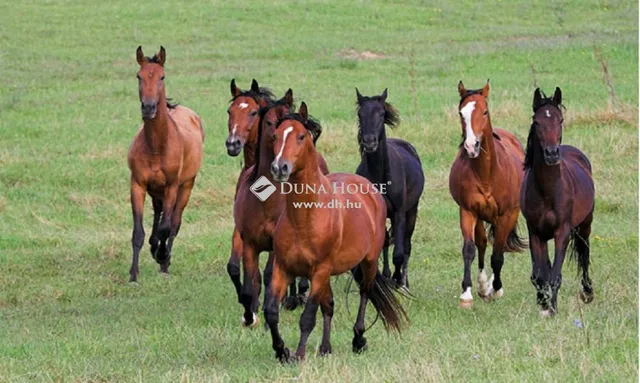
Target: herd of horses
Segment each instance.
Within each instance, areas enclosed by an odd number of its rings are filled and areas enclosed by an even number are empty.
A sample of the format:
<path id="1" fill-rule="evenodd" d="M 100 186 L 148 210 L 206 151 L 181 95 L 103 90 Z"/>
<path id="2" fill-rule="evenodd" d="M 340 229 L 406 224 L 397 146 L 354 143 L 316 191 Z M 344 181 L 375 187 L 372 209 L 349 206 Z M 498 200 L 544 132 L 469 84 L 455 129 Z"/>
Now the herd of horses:
<path id="1" fill-rule="evenodd" d="M 323 128 L 309 113 L 304 101 L 296 112 L 291 88 L 279 99 L 253 79 L 250 90 L 240 90 L 232 79 L 226 145 L 229 156 L 244 155 L 244 164 L 237 182 L 233 212 L 235 225 L 227 270 L 243 309 L 242 324 L 256 328 L 262 279 L 258 257 L 265 251 L 270 255 L 264 273 L 264 317 L 272 337 L 274 353 L 281 362 L 304 359 L 308 337 L 315 326 L 318 307 L 323 315 L 323 332 L 319 353 L 331 354 L 330 332 L 335 303 L 329 277 L 350 272 L 361 290 L 352 346 L 355 353 L 366 349 L 364 318 L 367 304 L 370 300 L 387 330 L 400 331 L 409 320 L 396 295 L 409 292 L 408 265 L 420 198 L 424 188 L 424 175 L 417 149 L 405 140 L 386 137 L 386 129 L 398 125 L 399 114 L 387 100 L 387 91 L 368 98 L 356 90 L 358 133 L 361 161 L 355 173 L 331 173 L 325 160 L 315 147 Z M 482 89 L 466 89 L 461 81 L 458 86 L 462 141 L 450 172 L 449 183 L 450 194 L 459 206 L 464 270 L 459 306 L 470 309 L 473 301 L 471 267 L 478 248 L 478 296 L 488 301 L 504 296 L 501 274 L 505 252 L 520 252 L 528 246 L 516 231 L 520 212 L 526 219 L 532 263 L 531 283 L 535 286 L 541 317 L 557 313 L 557 296 L 562 280 L 562 267 L 567 251 L 576 258 L 582 280 L 581 299 L 588 304 L 594 295 L 589 273 L 589 238 L 593 216 L 595 191 L 589 159 L 577 148 L 562 144 L 563 108 L 560 87 L 550 98 L 536 88 L 533 100 L 533 119 L 525 149 L 513 133 L 492 127 L 488 106 L 489 81 Z M 143 124 L 130 146 L 128 161 L 131 174 L 131 199 L 133 218 L 131 281 L 137 281 L 139 253 L 144 243 L 143 208 L 147 192 L 152 198 L 154 214 L 152 233 L 149 239 L 150 251 L 163 273 L 168 273 L 173 242 L 179 231 L 182 217 L 202 161 L 205 133 L 199 116 L 188 108 L 167 102 L 164 81 L 165 48 L 149 58 L 137 47 L 139 94 Z M 287 349 L 278 329 L 280 305 L 288 309 L 304 306 L 300 321 L 300 342 L 294 355 Z M 250 187 L 263 177 L 275 184 L 285 182 L 320 187 L 325 193 L 276 193 L 262 202 Z M 357 202 L 358 209 L 299 208 L 301 202 L 322 203 L 332 201 Z M 492 246 L 490 279 L 485 268 L 485 252 L 490 239 Z M 363 192 L 362 186 L 389 185 L 385 193 Z M 549 258 L 547 244 L 553 238 L 555 253 L 552 265 Z M 389 250 L 392 246 L 393 275 L 389 265 Z M 335 184 L 360 187 L 335 189 Z M 378 269 L 380 253 L 383 257 L 382 270 Z"/>

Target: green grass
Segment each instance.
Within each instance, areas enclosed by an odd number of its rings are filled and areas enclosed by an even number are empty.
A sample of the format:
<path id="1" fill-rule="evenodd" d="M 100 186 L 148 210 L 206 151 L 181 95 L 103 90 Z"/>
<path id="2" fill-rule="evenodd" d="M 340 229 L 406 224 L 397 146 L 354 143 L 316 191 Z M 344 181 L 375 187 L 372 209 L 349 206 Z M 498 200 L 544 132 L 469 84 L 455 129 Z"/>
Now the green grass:
<path id="1" fill-rule="evenodd" d="M 394 381 L 636 381 L 638 377 L 638 23 L 638 4 L 629 1 L 487 2 L 360 1 L 356 2 L 213 1 L 179 7 L 170 1 L 140 2 L 3 1 L 0 5 L 0 381 Z M 345 304 L 346 276 L 333 280 L 336 299 L 331 358 L 310 357 L 299 365 L 281 366 L 274 360 L 268 332 L 242 330 L 238 306 L 225 267 L 230 250 L 233 194 L 241 163 L 224 152 L 229 80 L 234 77 L 243 89 L 255 78 L 279 95 L 292 86 L 297 101 L 306 101 L 312 114 L 320 119 L 325 129 L 318 145 L 334 171 L 353 171 L 358 163 L 354 106 L 356 85 L 367 96 L 389 87 L 389 99 L 399 110 L 404 122 L 392 134 L 415 143 L 427 175 L 410 265 L 414 301 L 405 301 L 412 325 L 399 338 L 386 334 L 379 323 L 368 332 L 369 350 L 363 355 L 352 355 L 350 341 L 356 306 L 355 295 Z M 525 138 L 529 127 L 534 82 L 550 93 L 556 85 L 562 87 L 567 113 L 564 141 L 583 149 L 593 162 L 597 196 L 592 245 L 592 274 L 597 300 L 582 309 L 584 326 L 580 329 L 575 265 L 566 262 L 557 318 L 540 320 L 529 278 L 531 265 L 528 253 L 507 256 L 504 268 L 505 298 L 489 305 L 477 299 L 471 311 L 458 309 L 462 266 L 458 211 L 448 192 L 448 172 L 459 142 L 460 124 L 456 114 L 458 80 L 473 89 L 491 78 L 490 106 L 494 123 Z M 170 279 L 161 278 L 146 246 L 142 252 L 140 285 L 128 284 L 131 225 L 126 150 L 140 122 L 136 80 L 135 48 L 140 44 L 149 55 L 162 44 L 167 50 L 167 95 L 199 112 L 206 127 L 205 159 L 175 247 Z M 288 346 L 297 344 L 299 311 L 281 313 L 281 327 Z M 601 49 L 618 100 L 613 109 L 595 48 Z M 347 53 L 369 51 L 385 57 L 365 61 Z M 320 325 L 310 337 L 309 348 L 319 346 Z M 150 234 L 151 206 L 147 201 L 145 223 Z"/>

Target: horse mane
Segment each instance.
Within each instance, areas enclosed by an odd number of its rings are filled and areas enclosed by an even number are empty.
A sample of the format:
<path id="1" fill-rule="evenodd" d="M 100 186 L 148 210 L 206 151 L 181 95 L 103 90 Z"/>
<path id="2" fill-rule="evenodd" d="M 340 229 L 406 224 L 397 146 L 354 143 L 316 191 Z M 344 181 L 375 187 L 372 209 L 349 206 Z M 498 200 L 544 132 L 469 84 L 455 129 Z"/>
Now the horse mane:
<path id="1" fill-rule="evenodd" d="M 385 113 L 384 122 L 387 125 L 392 129 L 396 127 L 400 124 L 400 119 L 399 114 L 393 105 L 385 101 L 384 106 Z M 363 103 L 373 100 L 378 101 L 382 101 L 381 96 L 375 96 L 371 97 L 367 96 L 362 96 L 361 101 L 356 101 L 357 109 L 358 113 Z"/>
<path id="2" fill-rule="evenodd" d="M 160 64 L 160 60 L 156 53 L 153 57 L 147 57 L 145 56 L 143 60 L 147 63 L 151 63 Z"/>
<path id="3" fill-rule="evenodd" d="M 166 101 L 167 107 L 170 109 L 174 109 L 180 104 L 178 103 L 173 103 L 171 98 L 167 98 Z"/>
<path id="4" fill-rule="evenodd" d="M 261 99 L 266 101 L 269 103 L 274 102 L 275 96 L 269 88 L 264 87 L 260 87 L 258 92 L 251 90 L 240 91 L 240 92 L 237 96 L 233 97 L 230 102 L 236 101 L 235 100 L 240 97 L 249 97 L 253 99 L 257 103 L 259 103 Z"/>
<path id="5" fill-rule="evenodd" d="M 259 169 L 260 159 L 260 150 L 262 139 L 262 129 L 264 118 L 269 110 L 278 107 L 286 105 L 286 101 L 285 97 L 275 101 L 271 101 L 265 106 L 260 108 L 258 112 L 259 119 L 258 130 L 257 134 L 258 138 L 255 155 L 255 163 L 252 170 L 251 174 L 249 175 L 248 182 L 254 182 L 257 178 Z M 295 103 L 291 107 L 293 110 L 295 107 Z"/>
<path id="6" fill-rule="evenodd" d="M 278 120 L 276 126 L 279 126 L 283 121 L 288 120 L 294 120 L 300 122 L 305 128 L 305 129 L 311 133 L 313 139 L 313 143 L 315 147 L 315 145 L 321 134 L 323 129 L 320 123 L 315 118 L 309 115 L 306 121 L 297 113 L 289 113 L 284 116 Z"/>
<path id="7" fill-rule="evenodd" d="M 537 125 L 534 119 L 536 112 L 541 108 L 545 106 L 552 105 L 559 109 L 561 113 L 566 109 L 563 104 L 554 102 L 553 98 L 547 97 L 545 93 L 541 91 L 542 96 L 542 100 L 533 106 L 534 112 L 534 116 L 532 116 L 532 122 L 528 136 L 527 140 L 527 144 L 524 162 L 524 169 L 526 170 L 530 169 L 533 165 L 534 158 L 536 147 L 540 145 L 537 138 L 535 131 Z"/>

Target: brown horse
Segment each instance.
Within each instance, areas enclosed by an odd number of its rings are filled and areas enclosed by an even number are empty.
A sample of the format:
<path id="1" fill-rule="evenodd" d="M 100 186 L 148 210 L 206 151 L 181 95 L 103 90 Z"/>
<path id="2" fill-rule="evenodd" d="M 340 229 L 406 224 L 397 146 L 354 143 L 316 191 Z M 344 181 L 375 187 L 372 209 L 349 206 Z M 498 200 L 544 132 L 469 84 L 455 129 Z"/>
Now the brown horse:
<path id="1" fill-rule="evenodd" d="M 258 141 L 258 125 L 259 121 L 258 114 L 259 110 L 273 100 L 273 94 L 269 89 L 260 87 L 257 81 L 253 78 L 250 90 L 244 92 L 236 86 L 235 79 L 232 79 L 230 86 L 231 96 L 232 94 L 231 104 L 227 110 L 228 116 L 228 136 L 225 142 L 228 155 L 235 157 L 243 150 L 244 160 L 243 171 L 252 166 L 255 162 L 255 153 L 257 149 Z"/>
<path id="2" fill-rule="evenodd" d="M 586 156 L 577 148 L 567 145 L 561 145 L 563 120 L 562 107 L 562 96 L 560 88 L 556 88 L 553 98 L 547 98 L 537 88 L 534 93 L 533 106 L 534 115 L 528 139 L 525 161 L 525 175 L 520 197 L 520 204 L 529 229 L 530 246 L 533 268 L 530 282 L 536 287 L 537 299 L 541 316 L 555 315 L 557 308 L 557 294 L 562 282 L 562 267 L 567 248 L 572 244 L 577 257 L 578 268 L 582 273 L 582 290 L 579 297 L 586 303 L 591 303 L 594 295 L 589 273 L 590 254 L 589 239 L 593 217 L 595 193 L 591 164 Z M 552 266 L 548 254 L 547 241 L 554 239 L 555 255 Z"/>
<path id="3" fill-rule="evenodd" d="M 460 306 L 464 308 L 472 307 L 473 297 L 471 291 L 471 265 L 475 256 L 475 245 L 478 249 L 479 281 L 478 295 L 487 300 L 501 297 L 504 292 L 500 273 L 504 261 L 503 252 L 521 251 L 526 245 L 516 232 L 519 209 L 518 197 L 523 174 L 522 166 L 524 154 L 522 146 L 516 137 L 507 131 L 492 128 L 487 102 L 489 91 L 489 82 L 480 90 L 466 90 L 461 80 L 458 87 L 460 98 L 459 109 L 463 141 L 450 171 L 449 182 L 450 193 L 460 208 L 460 225 L 464 242 L 462 252 L 464 263 L 464 274 L 460 299 Z M 484 222 L 491 225 L 489 236 L 493 236 L 493 251 L 491 257 L 491 267 L 494 274 L 488 281 L 484 267 L 484 261 L 487 239 Z"/>
<path id="4" fill-rule="evenodd" d="M 204 134 L 203 125 L 198 115 L 187 107 L 169 105 L 165 93 L 165 80 L 164 65 L 166 57 L 165 49 L 161 47 L 159 53 L 151 58 L 144 56 L 142 48 L 138 46 L 136 54 L 137 61 L 140 66 L 137 76 L 143 123 L 131 144 L 128 155 L 128 163 L 131 173 L 131 200 L 134 226 L 132 238 L 133 258 L 130 273 L 130 281 L 137 281 L 139 252 L 144 242 L 143 214 L 146 192 L 152 197 L 154 213 L 152 233 L 149 240 L 152 256 L 160 265 L 160 271 L 167 274 L 170 263 L 172 244 L 179 231 L 183 212 L 187 204 L 202 161 Z"/>
<path id="5" fill-rule="evenodd" d="M 271 331 L 273 346 L 278 360 L 285 361 L 304 358 L 307 340 L 315 325 L 317 310 L 320 305 L 323 316 L 323 333 L 320 351 L 321 355 L 331 353 L 330 334 L 334 305 L 330 282 L 330 276 L 344 273 L 351 270 L 360 287 L 361 299 L 357 319 L 354 327 L 353 352 L 361 352 L 366 345 L 364 321 L 366 303 L 370 299 L 386 326 L 399 331 L 406 314 L 394 295 L 392 287 L 396 284 L 383 276 L 378 269 L 378 258 L 385 241 L 386 203 L 372 183 L 365 178 L 354 174 L 336 173 L 325 176 L 320 171 L 313 139 L 317 134 L 318 125 L 309 122 L 306 104 L 302 103 L 298 114 L 289 114 L 280 118 L 273 138 L 273 154 L 275 158 L 271 165 L 271 173 L 277 182 L 288 182 L 308 188 L 315 188 L 316 193 L 293 192 L 286 195 L 286 207 L 277 223 L 273 239 L 275 254 L 273 277 L 264 309 L 266 321 Z M 280 299 L 284 296 L 287 285 L 293 276 L 304 276 L 311 279 L 311 291 L 300 320 L 301 338 L 296 354 L 292 356 L 285 346 L 278 329 L 279 314 L 278 309 Z M 328 203 L 339 204 L 345 208 L 330 209 Z"/>
<path id="6" fill-rule="evenodd" d="M 242 174 L 242 183 L 238 190 L 234 204 L 235 231 L 240 239 L 239 248 L 243 266 L 244 282 L 241 286 L 236 286 L 240 303 L 244 306 L 245 310 L 242 320 L 245 325 L 255 327 L 258 323 L 257 313 L 260 290 L 260 275 L 258 267 L 259 253 L 266 251 L 273 252 L 273 235 L 277 221 L 284 208 L 285 196 L 276 190 L 270 170 L 270 166 L 274 158 L 272 136 L 275 129 L 278 115 L 284 115 L 293 111 L 293 92 L 290 88 L 281 100 L 270 103 L 259 110 L 258 141 L 256 156 L 256 163 Z M 287 308 L 292 309 L 303 303 L 303 299 L 295 295 L 295 281 L 291 285 L 292 293 Z M 271 252 L 265 271 L 265 289 L 270 285 L 273 261 L 273 255 Z M 318 152 L 317 159 L 322 174 L 328 174 L 328 168 L 324 159 Z M 269 187 L 274 193 L 265 198 L 260 193 Z M 314 145 L 320 136 L 321 128 L 314 130 L 318 133 L 314 138 Z M 308 279 L 303 279 L 300 284 L 308 289 Z M 317 124 L 313 119 L 309 119 L 310 123 Z"/>

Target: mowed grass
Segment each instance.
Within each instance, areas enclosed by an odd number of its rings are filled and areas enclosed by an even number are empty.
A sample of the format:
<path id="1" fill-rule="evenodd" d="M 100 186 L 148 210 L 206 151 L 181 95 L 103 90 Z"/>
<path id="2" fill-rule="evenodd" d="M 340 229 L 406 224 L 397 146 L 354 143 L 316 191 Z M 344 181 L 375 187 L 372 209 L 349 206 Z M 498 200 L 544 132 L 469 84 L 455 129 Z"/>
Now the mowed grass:
<path id="1" fill-rule="evenodd" d="M 356 2 L 214 1 L 179 6 L 170 1 L 26 1 L 0 4 L 0 381 L 150 381 L 350 381 L 354 382 L 491 381 L 636 381 L 638 376 L 638 6 L 630 1 L 484 2 L 360 1 Z M 298 102 L 304 100 L 325 128 L 318 145 L 333 171 L 354 172 L 359 160 L 356 138 L 355 87 L 368 96 L 389 88 L 389 101 L 398 108 L 404 121 L 391 135 L 412 141 L 422 157 L 426 178 L 409 269 L 415 300 L 404 300 L 412 325 L 399 337 L 386 334 L 379 322 L 368 332 L 369 350 L 363 355 L 351 354 L 352 329 L 357 307 L 357 294 L 345 295 L 347 276 L 333 279 L 336 304 L 332 339 L 334 355 L 324 359 L 311 354 L 304 363 L 283 367 L 274 360 L 269 332 L 240 328 L 241 310 L 226 272 L 232 228 L 233 193 L 241 162 L 224 151 L 229 82 L 233 78 L 245 89 L 254 78 L 280 95 L 291 86 Z M 591 250 L 596 301 L 587 306 L 579 304 L 575 263 L 566 261 L 557 317 L 545 320 L 538 318 L 529 252 L 505 256 L 503 299 L 487 304 L 476 298 L 472 311 L 457 308 L 463 267 L 457 207 L 448 194 L 448 173 L 462 133 L 457 113 L 457 82 L 462 79 L 468 88 L 480 87 L 491 78 L 490 108 L 494 124 L 513 131 L 524 141 L 529 130 L 534 83 L 550 93 L 560 85 L 567 109 L 564 142 L 581 148 L 592 160 L 597 193 Z M 131 218 L 126 150 L 140 123 L 135 54 L 138 44 L 150 55 L 164 45 L 167 51 L 166 82 L 169 96 L 200 113 L 206 127 L 205 159 L 175 245 L 170 278 L 161 277 L 144 241 L 139 285 L 129 284 Z M 298 337 L 298 311 L 281 313 L 281 328 L 288 346 L 295 347 Z M 616 99 L 611 98 L 597 50 L 606 64 Z M 308 342 L 312 351 L 320 344 L 321 320 Z M 151 206 L 147 199 L 146 232 L 151 232 Z M 375 318 L 370 305 L 367 325 Z"/>

